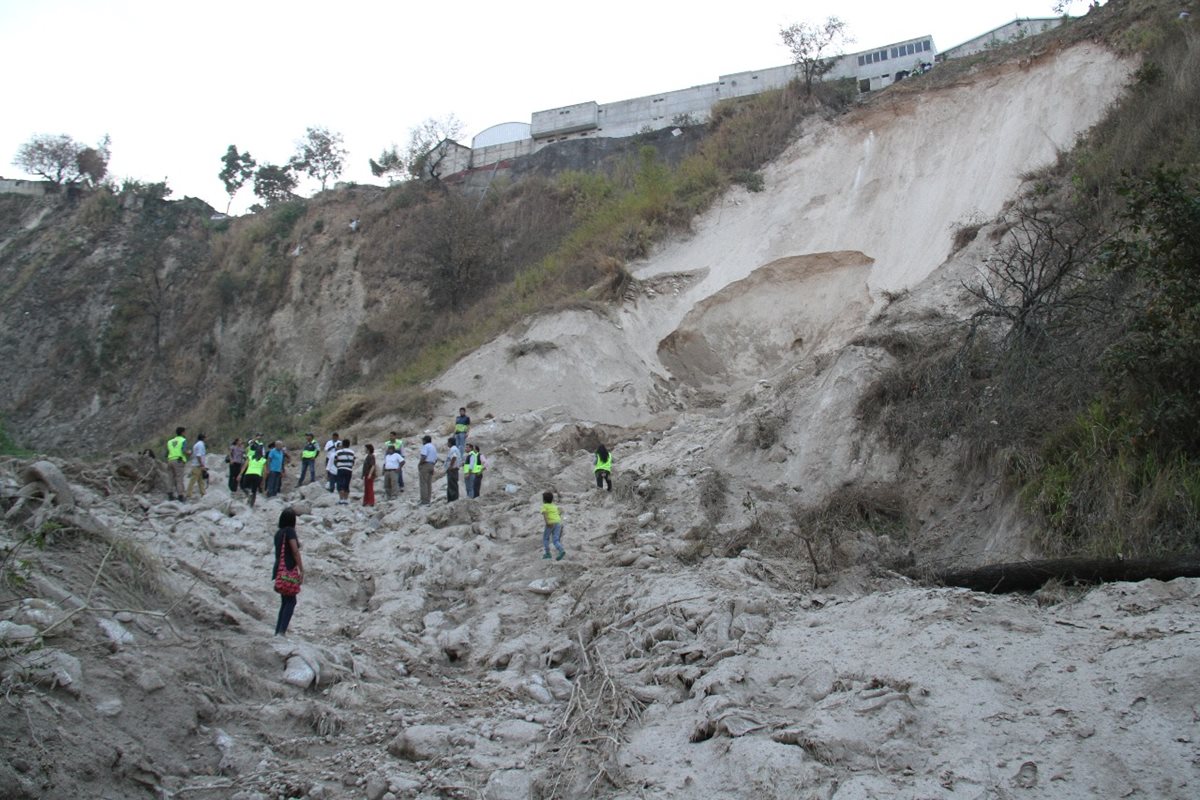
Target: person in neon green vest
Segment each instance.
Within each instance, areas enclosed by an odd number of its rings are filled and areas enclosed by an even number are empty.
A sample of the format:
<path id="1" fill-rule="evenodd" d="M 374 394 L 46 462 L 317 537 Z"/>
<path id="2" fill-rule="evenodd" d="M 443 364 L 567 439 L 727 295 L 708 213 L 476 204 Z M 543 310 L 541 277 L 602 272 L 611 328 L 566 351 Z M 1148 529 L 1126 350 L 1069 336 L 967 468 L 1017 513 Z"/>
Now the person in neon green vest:
<path id="1" fill-rule="evenodd" d="M 176 428 L 174 437 L 168 440 L 166 446 L 167 463 L 170 475 L 171 484 L 168 496 L 169 500 L 183 501 L 185 492 L 184 485 L 185 470 L 189 454 L 189 450 L 185 436 L 186 428 L 181 426 Z"/>
<path id="2" fill-rule="evenodd" d="M 310 482 L 315 482 L 316 478 L 315 469 L 315 461 L 321 449 L 315 439 L 314 434 L 310 432 L 306 434 L 306 441 L 301 451 L 302 466 L 300 476 L 297 484 L 297 488 L 303 486 L 306 472 L 309 476 Z"/>
<path id="3" fill-rule="evenodd" d="M 242 471 L 242 487 L 250 492 L 249 504 L 252 509 L 255 504 L 258 491 L 261 487 L 263 475 L 268 461 L 267 456 L 253 449 L 247 449 L 246 456 L 246 463 Z"/>
<path id="4" fill-rule="evenodd" d="M 612 456 L 604 445 L 600 444 L 595 453 L 594 470 L 597 488 L 602 488 L 603 484 L 607 484 L 607 491 L 611 492 L 612 488 L 611 474 L 612 468 Z"/>

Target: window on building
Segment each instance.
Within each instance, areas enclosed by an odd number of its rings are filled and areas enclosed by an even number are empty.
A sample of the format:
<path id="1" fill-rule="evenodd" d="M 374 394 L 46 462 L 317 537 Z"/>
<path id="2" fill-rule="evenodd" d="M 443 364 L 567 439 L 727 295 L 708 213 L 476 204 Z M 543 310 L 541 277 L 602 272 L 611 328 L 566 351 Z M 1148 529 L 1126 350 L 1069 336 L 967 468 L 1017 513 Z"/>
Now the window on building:
<path id="1" fill-rule="evenodd" d="M 931 43 L 928 39 L 922 43 L 923 51 L 931 51 Z"/>
<path id="2" fill-rule="evenodd" d="M 897 48 L 893 47 L 892 49 L 891 47 L 891 57 L 894 58 L 898 57 L 898 55 Z"/>
<path id="3" fill-rule="evenodd" d="M 861 55 L 859 55 L 857 59 L 858 63 L 859 66 L 863 66 L 865 61 L 865 57 Z"/>

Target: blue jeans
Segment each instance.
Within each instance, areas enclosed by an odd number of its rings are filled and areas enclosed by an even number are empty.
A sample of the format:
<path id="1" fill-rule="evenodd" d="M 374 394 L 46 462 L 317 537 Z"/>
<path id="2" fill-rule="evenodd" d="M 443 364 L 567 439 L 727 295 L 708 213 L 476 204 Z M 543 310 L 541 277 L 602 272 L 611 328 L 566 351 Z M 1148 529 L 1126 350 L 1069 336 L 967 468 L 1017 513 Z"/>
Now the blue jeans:
<path id="1" fill-rule="evenodd" d="M 544 526 L 543 543 L 544 552 L 548 554 L 550 551 L 551 540 L 557 552 L 561 553 L 565 551 L 561 545 L 562 522 Z"/>
<path id="2" fill-rule="evenodd" d="M 462 458 L 465 458 L 465 444 L 467 436 L 467 432 L 456 432 L 455 435 L 456 445 L 460 453 Z"/>
<path id="3" fill-rule="evenodd" d="M 305 474 L 308 473 L 310 482 L 315 482 L 316 478 L 315 471 L 315 459 L 302 459 L 302 467 L 301 472 L 297 486 L 301 486 L 304 484 Z"/>
<path id="4" fill-rule="evenodd" d="M 266 489 L 266 496 L 271 497 L 275 496 L 280 492 L 282 476 L 282 472 L 275 472 L 273 471 L 268 473 Z"/>

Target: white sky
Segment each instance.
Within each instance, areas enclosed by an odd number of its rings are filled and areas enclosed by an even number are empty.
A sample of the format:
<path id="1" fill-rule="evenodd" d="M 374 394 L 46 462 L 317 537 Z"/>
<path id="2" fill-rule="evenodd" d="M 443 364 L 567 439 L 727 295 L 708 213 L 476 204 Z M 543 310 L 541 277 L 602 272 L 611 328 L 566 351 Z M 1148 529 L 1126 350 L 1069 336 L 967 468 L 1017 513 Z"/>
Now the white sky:
<path id="1" fill-rule="evenodd" d="M 601 0 L 597 2 L 422 2 L 230 0 L 0 0 L 0 176 L 28 178 L 9 162 L 32 135 L 65 133 L 88 145 L 112 135 L 111 177 L 168 182 L 175 199 L 196 195 L 222 211 L 228 199 L 217 176 L 226 147 L 234 143 L 261 162 L 285 163 L 308 126 L 324 126 L 343 134 L 349 154 L 343 180 L 374 183 L 366 162 L 394 142 L 404 148 L 410 129 L 424 119 L 454 114 L 464 123 L 463 143 L 488 126 L 505 121 L 529 122 L 533 111 L 590 100 L 604 103 L 716 81 L 720 74 L 786 64 L 790 58 L 777 36 L 780 26 L 800 21 L 817 22 L 832 14 L 843 18 L 855 40 L 848 53 L 930 33 L 943 50 L 1019 16 L 1052 16 L 1053 0 L 1012 0 L 993 4 L 944 0 L 910 3 L 880 0 L 753 0 L 724 4 L 677 0 Z M 235 211 L 255 202 L 248 187 L 237 196 Z M 316 183 L 304 182 L 300 191 L 310 193 Z"/>

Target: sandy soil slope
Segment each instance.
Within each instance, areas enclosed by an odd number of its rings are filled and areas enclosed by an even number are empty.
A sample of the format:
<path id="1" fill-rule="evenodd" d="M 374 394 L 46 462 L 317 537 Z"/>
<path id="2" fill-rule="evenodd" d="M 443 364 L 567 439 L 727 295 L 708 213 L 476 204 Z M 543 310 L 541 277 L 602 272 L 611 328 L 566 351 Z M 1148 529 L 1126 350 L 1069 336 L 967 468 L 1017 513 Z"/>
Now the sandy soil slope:
<path id="1" fill-rule="evenodd" d="M 652 290 L 610 316 L 576 311 L 539 318 L 521 335 L 506 335 L 464 359 L 435 383 L 456 398 L 479 398 L 497 415 L 552 408 L 605 424 L 638 425 L 673 406 L 675 399 L 668 391 L 675 379 L 689 380 L 729 354 L 704 350 L 695 364 L 679 358 L 678 343 L 695 337 L 699 310 L 724 299 L 727 310 L 710 318 L 713 326 L 764 316 L 762 297 L 751 292 L 739 305 L 730 286 L 784 259 L 847 251 L 861 253 L 873 264 L 865 280 L 871 304 L 864 306 L 861 280 L 840 280 L 841 291 L 805 293 L 802 284 L 788 283 L 787 316 L 775 334 L 781 342 L 805 341 L 824 321 L 836 316 L 838 336 L 821 339 L 825 349 L 842 345 L 890 295 L 915 287 L 947 260 L 955 225 L 991 219 L 1014 194 L 1023 174 L 1048 163 L 1080 133 L 1097 122 L 1122 89 L 1131 66 L 1099 46 L 1083 44 L 1029 63 L 1008 65 L 960 84 L 926 92 L 886 94 L 842 119 L 809 123 L 797 142 L 765 172 L 766 189 L 757 195 L 738 190 L 695 222 L 693 236 L 668 243 L 634 271 Z M 735 377 L 766 373 L 779 364 L 776 349 L 739 354 Z M 521 357 L 515 368 L 510 349 L 522 342 L 552 343 L 555 347 Z M 658 357 L 663 346 L 672 356 Z"/>

